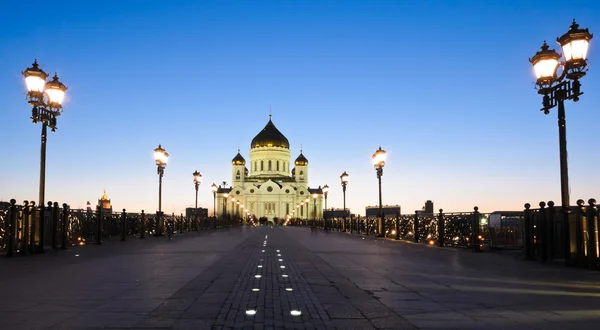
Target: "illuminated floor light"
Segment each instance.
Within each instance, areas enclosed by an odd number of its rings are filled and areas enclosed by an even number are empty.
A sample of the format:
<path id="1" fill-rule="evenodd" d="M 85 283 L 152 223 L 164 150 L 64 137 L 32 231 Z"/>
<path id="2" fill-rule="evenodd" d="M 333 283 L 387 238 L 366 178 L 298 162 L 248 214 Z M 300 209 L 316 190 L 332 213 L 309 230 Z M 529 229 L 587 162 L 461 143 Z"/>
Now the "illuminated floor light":
<path id="1" fill-rule="evenodd" d="M 282 259 L 278 259 L 279 262 L 282 262 L 284 260 Z"/>
<path id="2" fill-rule="evenodd" d="M 278 257 L 281 257 L 281 254 L 277 254 Z"/>
<path id="3" fill-rule="evenodd" d="M 302 314 L 300 310 L 291 310 L 290 313 L 293 316 L 300 316 Z"/>
<path id="4" fill-rule="evenodd" d="M 259 288 L 253 288 L 252 291 L 254 292 L 258 292 L 259 290 Z"/>
<path id="5" fill-rule="evenodd" d="M 246 309 L 246 315 L 254 315 L 256 314 L 256 310 L 252 309 L 248 309 L 247 311 Z"/>
<path id="6" fill-rule="evenodd" d="M 283 278 L 287 278 L 289 276 L 287 274 L 283 274 L 282 276 Z"/>
<path id="7" fill-rule="evenodd" d="M 286 267 L 283 265 L 281 265 L 280 268 L 284 269 Z"/>
<path id="8" fill-rule="evenodd" d="M 258 265 L 258 268 L 263 268 L 263 266 L 262 265 Z"/>
<path id="9" fill-rule="evenodd" d="M 279 253 L 280 251 L 281 250 L 277 250 L 275 251 Z"/>
<path id="10" fill-rule="evenodd" d="M 284 290 L 289 291 L 293 291 L 293 289 L 291 288 L 287 288 Z"/>
<path id="11" fill-rule="evenodd" d="M 261 275 L 255 275 L 255 278 L 261 278 Z"/>
<path id="12" fill-rule="evenodd" d="M 263 253 L 266 251 L 264 250 L 260 251 Z"/>

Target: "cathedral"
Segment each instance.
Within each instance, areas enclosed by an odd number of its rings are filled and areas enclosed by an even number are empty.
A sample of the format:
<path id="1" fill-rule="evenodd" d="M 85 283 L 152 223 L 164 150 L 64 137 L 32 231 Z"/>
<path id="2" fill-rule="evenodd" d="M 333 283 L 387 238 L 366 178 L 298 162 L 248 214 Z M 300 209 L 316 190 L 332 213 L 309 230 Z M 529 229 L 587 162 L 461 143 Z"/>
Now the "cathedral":
<path id="1" fill-rule="evenodd" d="M 269 115 L 269 120 L 265 127 L 254 137 L 251 143 L 248 163 L 241 154 L 239 148 L 237 154 L 232 160 L 232 172 L 231 187 L 218 187 L 217 192 L 217 204 L 216 211 L 218 216 L 225 215 L 236 216 L 244 218 L 251 216 L 257 219 L 264 217 L 270 220 L 301 219 L 305 220 L 322 218 L 323 210 L 323 192 L 321 187 L 315 188 L 308 188 L 308 160 L 301 152 L 292 164 L 289 140 L 276 128 Z"/>

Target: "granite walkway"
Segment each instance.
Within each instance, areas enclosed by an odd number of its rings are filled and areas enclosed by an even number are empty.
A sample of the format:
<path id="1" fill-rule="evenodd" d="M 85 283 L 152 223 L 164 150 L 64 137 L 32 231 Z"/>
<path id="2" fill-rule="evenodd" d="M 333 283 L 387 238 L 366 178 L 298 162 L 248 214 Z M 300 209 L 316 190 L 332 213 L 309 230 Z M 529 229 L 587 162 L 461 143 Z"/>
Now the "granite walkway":
<path id="1" fill-rule="evenodd" d="M 0 260 L 0 329 L 545 329 L 596 329 L 600 321 L 600 273 L 518 260 L 513 257 L 491 253 L 475 253 L 361 236 L 291 227 L 245 227 L 236 229 L 182 234 L 169 241 L 165 238 L 133 239 L 96 246 L 91 245 L 45 255 Z"/>

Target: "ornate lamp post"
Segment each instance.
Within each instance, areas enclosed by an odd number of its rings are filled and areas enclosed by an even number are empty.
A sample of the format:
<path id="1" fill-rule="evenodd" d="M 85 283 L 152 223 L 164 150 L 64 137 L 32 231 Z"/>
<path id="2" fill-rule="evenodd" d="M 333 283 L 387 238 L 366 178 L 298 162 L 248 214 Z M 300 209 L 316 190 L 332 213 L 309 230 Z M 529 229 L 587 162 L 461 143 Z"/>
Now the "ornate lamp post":
<path id="1" fill-rule="evenodd" d="M 167 164 L 169 155 L 166 150 L 162 148 L 160 144 L 154 151 L 154 156 L 157 167 L 157 172 L 159 176 L 159 198 L 158 202 L 157 223 L 156 236 L 163 236 L 162 229 L 163 225 L 162 220 L 163 222 L 162 209 L 162 179 L 164 174 L 164 170 Z"/>
<path id="2" fill-rule="evenodd" d="M 315 193 L 314 195 L 313 193 L 313 220 L 316 224 L 316 219 L 317 219 L 316 217 L 317 213 L 316 204 L 316 200 L 318 196 L 319 195 Z"/>
<path id="3" fill-rule="evenodd" d="M 228 201 L 228 193 L 224 193 L 223 196 L 223 212 L 222 217 L 224 222 L 225 221 L 226 213 L 226 208 Z"/>
<path id="4" fill-rule="evenodd" d="M 28 90 L 27 95 L 28 102 L 32 107 L 32 114 L 31 118 L 34 123 L 42 122 L 41 141 L 40 172 L 39 197 L 39 204 L 42 208 L 45 203 L 45 175 L 46 153 L 47 127 L 50 127 L 53 133 L 57 128 L 57 118 L 62 112 L 62 104 L 64 100 L 67 87 L 59 81 L 57 74 L 55 74 L 51 81 L 45 82 L 49 75 L 43 71 L 35 60 L 31 67 L 22 72 Z"/>
<path id="5" fill-rule="evenodd" d="M 196 192 L 195 199 L 194 222 L 193 228 L 194 230 L 198 230 L 198 218 L 197 214 L 198 210 L 198 192 L 202 179 L 202 175 L 196 170 L 193 174 L 193 178 L 195 189 L 195 194 Z"/>
<path id="6" fill-rule="evenodd" d="M 379 188 L 379 212 L 378 227 L 377 225 L 378 231 L 377 236 L 382 237 L 384 236 L 384 216 L 382 210 L 382 198 L 381 183 L 381 179 L 383 172 L 383 168 L 385 164 L 386 157 L 386 153 L 380 146 L 379 149 L 373 154 L 372 158 L 373 164 L 376 170 L 378 180 Z"/>
<path id="7" fill-rule="evenodd" d="M 323 187 L 322 192 L 323 190 L 325 205 L 324 210 L 327 211 L 327 198 L 329 190 L 329 187 L 326 183 Z M 326 231 L 327 227 L 327 220 L 323 214 L 324 222 L 324 228 Z"/>
<path id="8" fill-rule="evenodd" d="M 214 182 L 211 186 L 211 189 L 213 193 L 213 207 L 214 229 L 218 228 L 217 227 L 216 210 L 216 195 L 218 188 L 216 184 Z"/>
<path id="9" fill-rule="evenodd" d="M 310 222 L 309 212 L 309 208 L 310 198 L 308 197 L 304 200 L 306 207 L 306 216 L 307 222 Z"/>
<path id="10" fill-rule="evenodd" d="M 342 231 L 346 232 L 346 189 L 349 175 L 348 175 L 345 170 L 341 175 L 340 177 L 343 190 L 343 216 Z"/>
<path id="11" fill-rule="evenodd" d="M 235 215 L 236 223 L 239 222 L 240 212 L 240 202 L 239 200 L 235 203 L 237 204 L 236 211 Z"/>
<path id="12" fill-rule="evenodd" d="M 586 29 L 579 29 L 579 25 L 574 20 L 568 32 L 556 40 L 562 48 L 565 61 L 561 61 L 561 55 L 554 50 L 550 50 L 545 41 L 541 48 L 530 60 L 534 68 L 538 93 L 543 96 L 542 101 L 543 106 L 541 110 L 547 115 L 553 107 L 558 106 L 559 148 L 560 160 L 561 194 L 564 237 L 569 238 L 569 215 L 570 211 L 566 132 L 566 125 L 564 101 L 568 100 L 579 101 L 579 96 L 583 94 L 580 90 L 581 84 L 578 80 L 584 77 L 588 69 L 587 54 L 589 47 L 589 42 L 594 36 Z M 565 262 L 570 263 L 570 241 L 565 238 Z M 559 66 L 563 67 L 562 72 L 557 76 Z"/>

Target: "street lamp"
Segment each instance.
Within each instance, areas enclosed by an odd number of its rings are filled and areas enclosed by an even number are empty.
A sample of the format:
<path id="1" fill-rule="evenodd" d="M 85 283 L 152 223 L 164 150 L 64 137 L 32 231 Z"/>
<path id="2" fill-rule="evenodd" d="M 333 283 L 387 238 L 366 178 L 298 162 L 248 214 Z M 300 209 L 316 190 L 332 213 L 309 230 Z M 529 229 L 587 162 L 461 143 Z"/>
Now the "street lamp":
<path id="1" fill-rule="evenodd" d="M 327 211 L 327 198 L 329 190 L 329 186 L 326 184 L 325 183 L 322 190 L 324 195 L 325 205 L 324 210 Z M 326 218 L 323 213 L 324 223 L 324 229 L 327 229 L 327 218 Z"/>
<path id="2" fill-rule="evenodd" d="M 169 155 L 166 150 L 162 148 L 160 144 L 154 151 L 155 162 L 157 166 L 157 172 L 159 176 L 159 194 L 157 220 L 157 225 L 156 236 L 163 236 L 162 229 L 162 220 L 163 222 L 162 213 L 162 179 L 164 174 L 164 170 L 167 164 Z"/>
<path id="3" fill-rule="evenodd" d="M 346 188 L 348 181 L 348 179 L 349 175 L 348 175 L 345 170 L 341 175 L 340 177 L 343 190 L 343 216 L 342 231 L 346 232 Z"/>
<path id="4" fill-rule="evenodd" d="M 211 189 L 213 193 L 213 211 L 214 225 L 214 229 L 218 228 L 217 227 L 216 212 L 216 194 L 218 190 L 218 188 L 216 184 L 214 182 L 211 186 Z"/>
<path id="5" fill-rule="evenodd" d="M 318 196 L 316 193 L 314 194 L 313 195 L 313 222 L 316 222 L 316 214 L 317 216 L 316 207 L 316 200 Z"/>
<path id="6" fill-rule="evenodd" d="M 386 152 L 380 146 L 379 149 L 373 154 L 372 158 L 373 164 L 376 170 L 378 180 L 379 188 L 379 212 L 378 227 L 378 231 L 377 236 L 382 237 L 384 236 L 384 216 L 382 210 L 382 200 L 381 183 L 381 179 L 383 172 L 383 168 L 385 164 L 386 156 Z"/>
<path id="7" fill-rule="evenodd" d="M 228 201 L 228 193 L 224 193 L 223 196 L 223 211 L 222 218 L 223 216 L 223 221 L 225 221 L 226 213 L 226 208 Z"/>
<path id="8" fill-rule="evenodd" d="M 49 126 L 54 133 L 57 128 L 57 117 L 61 114 L 62 104 L 64 100 L 67 87 L 59 81 L 57 74 L 55 74 L 51 81 L 45 82 L 49 75 L 43 71 L 35 60 L 31 67 L 22 72 L 26 85 L 28 91 L 27 96 L 28 103 L 32 106 L 32 114 L 31 118 L 33 123 L 42 122 L 41 141 L 40 172 L 39 197 L 39 204 L 42 208 L 45 203 L 45 175 L 46 153 L 47 127 Z"/>
<path id="9" fill-rule="evenodd" d="M 579 96 L 583 94 L 580 90 L 581 84 L 578 80 L 585 76 L 588 69 L 587 54 L 589 47 L 589 42 L 594 36 L 586 29 L 579 29 L 579 25 L 574 20 L 568 32 L 556 40 L 562 48 L 565 61 L 560 61 L 562 56 L 554 50 L 550 50 L 545 41 L 541 48 L 529 61 L 533 65 L 536 78 L 538 94 L 543 95 L 542 101 L 544 114 L 549 114 L 551 108 L 558 106 L 559 145 L 560 161 L 561 193 L 564 237 L 569 237 L 569 215 L 570 211 L 566 133 L 566 125 L 564 101 L 568 100 L 579 101 Z M 565 262 L 570 263 L 570 251 L 569 240 L 565 240 Z M 562 66 L 562 72 L 557 76 L 559 66 Z"/>
<path id="10" fill-rule="evenodd" d="M 194 221 L 194 230 L 197 230 L 198 220 L 197 214 L 198 210 L 198 192 L 202 179 L 202 175 L 196 170 L 193 174 L 193 180 L 195 187 L 196 197 L 195 195 L 195 200 Z"/>

